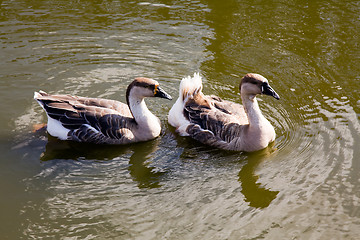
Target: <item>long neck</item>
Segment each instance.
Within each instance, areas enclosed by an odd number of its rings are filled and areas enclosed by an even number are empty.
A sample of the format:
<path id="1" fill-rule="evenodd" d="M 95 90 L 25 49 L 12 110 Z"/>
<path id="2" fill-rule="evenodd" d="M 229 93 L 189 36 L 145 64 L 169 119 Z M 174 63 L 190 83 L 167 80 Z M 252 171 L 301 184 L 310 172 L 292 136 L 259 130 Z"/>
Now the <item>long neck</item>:
<path id="1" fill-rule="evenodd" d="M 245 95 L 241 95 L 244 108 L 247 114 L 248 119 L 250 127 L 251 128 L 256 128 L 261 127 L 264 122 L 268 122 L 268 120 L 263 116 L 259 107 L 258 102 L 255 96 L 251 95 L 249 95 L 243 94 Z"/>
<path id="2" fill-rule="evenodd" d="M 247 115 L 249 123 L 247 134 L 247 144 L 251 147 L 248 149 L 252 150 L 265 148 L 271 142 L 275 140 L 276 133 L 273 127 L 269 121 L 263 116 L 260 110 L 256 97 L 247 95 L 242 95 L 242 99 L 243 105 Z"/>
<path id="3" fill-rule="evenodd" d="M 144 139 L 144 140 L 153 138 L 159 135 L 161 130 L 161 127 L 159 119 L 153 114 L 150 111 L 147 107 L 143 97 L 137 96 L 136 94 L 132 94 L 130 93 L 128 97 L 128 104 L 131 112 L 138 126 L 139 135 L 138 133 L 139 138 Z"/>
<path id="4" fill-rule="evenodd" d="M 136 122 L 140 125 L 141 125 L 145 122 L 144 121 L 146 122 L 151 118 L 155 117 L 149 110 L 147 107 L 143 97 L 139 97 L 133 94 L 130 94 L 128 101 L 129 107 L 132 114 Z"/>

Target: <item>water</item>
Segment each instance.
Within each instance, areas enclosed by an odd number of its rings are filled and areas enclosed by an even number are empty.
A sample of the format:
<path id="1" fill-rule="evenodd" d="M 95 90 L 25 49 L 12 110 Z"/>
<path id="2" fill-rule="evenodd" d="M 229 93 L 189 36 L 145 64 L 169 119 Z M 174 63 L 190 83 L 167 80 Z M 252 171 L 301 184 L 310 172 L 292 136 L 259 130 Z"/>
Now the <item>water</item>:
<path id="1" fill-rule="evenodd" d="M 360 233 L 360 125 L 359 24 L 360 5 L 355 1 L 235 1 L 57 1 L 0 1 L 0 95 L 1 122 L 0 137 L 2 156 L 0 162 L 1 209 L 0 230 L 3 239 L 39 239 L 44 238 L 97 239 L 357 239 Z M 153 141 L 125 146 L 97 146 L 59 141 L 47 135 L 45 131 L 32 132 L 33 125 L 47 121 L 45 114 L 32 98 L 33 92 L 40 89 L 53 93 L 67 93 L 93 97 L 102 97 L 125 101 L 125 89 L 134 77 L 143 76 L 157 79 L 164 89 L 176 99 L 180 79 L 198 70 L 204 78 L 204 93 L 218 95 L 227 100 L 239 101 L 238 81 L 246 72 L 256 72 L 266 76 L 281 97 L 280 102 L 265 96 L 258 99 L 264 114 L 276 128 L 277 136 L 275 143 L 265 150 L 254 153 L 231 153 L 206 147 L 188 138 L 179 137 L 166 122 L 166 116 L 174 101 L 151 99 L 147 101 L 149 108 L 161 119 L 163 128 L 161 136 Z"/>

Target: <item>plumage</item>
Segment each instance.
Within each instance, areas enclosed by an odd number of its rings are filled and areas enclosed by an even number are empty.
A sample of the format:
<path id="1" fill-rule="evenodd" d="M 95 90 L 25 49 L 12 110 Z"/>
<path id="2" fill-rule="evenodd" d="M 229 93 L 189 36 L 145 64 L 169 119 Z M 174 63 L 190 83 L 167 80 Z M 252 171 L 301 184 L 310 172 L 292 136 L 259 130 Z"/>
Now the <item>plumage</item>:
<path id="1" fill-rule="evenodd" d="M 47 130 L 49 134 L 62 140 L 69 140 L 99 144 L 125 144 L 134 142 L 145 141 L 155 138 L 160 134 L 161 127 L 159 119 L 148 110 L 144 100 L 145 97 L 158 97 L 171 99 L 171 96 L 161 89 L 157 81 L 147 78 L 136 78 L 128 87 L 126 93 L 127 105 L 118 101 L 98 98 L 91 98 L 67 95 L 50 95 L 43 91 L 35 92 L 34 98 L 46 112 L 48 119 Z"/>
<path id="2" fill-rule="evenodd" d="M 171 109 L 168 116 L 168 122 L 175 127 L 177 132 L 182 136 L 189 136 L 205 144 L 222 149 L 236 151 L 256 151 L 267 147 L 269 143 L 275 140 L 275 130 L 268 120 L 263 116 L 259 108 L 256 98 L 257 94 L 264 94 L 272 96 L 277 99 L 279 99 L 278 95 L 270 86 L 267 79 L 258 74 L 247 74 L 241 79 L 239 87 L 243 105 L 224 100 L 216 96 L 207 96 L 202 93 L 202 81 L 199 74 L 195 73 L 193 77 L 189 77 L 183 78 L 180 84 L 179 97 Z"/>

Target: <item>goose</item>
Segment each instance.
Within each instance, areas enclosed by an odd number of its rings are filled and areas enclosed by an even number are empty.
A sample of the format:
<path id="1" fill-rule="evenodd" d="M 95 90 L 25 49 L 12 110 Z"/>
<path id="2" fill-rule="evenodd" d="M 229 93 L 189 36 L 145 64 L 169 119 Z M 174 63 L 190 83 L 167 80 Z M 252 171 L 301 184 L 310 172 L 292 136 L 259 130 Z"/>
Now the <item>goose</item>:
<path id="1" fill-rule="evenodd" d="M 216 96 L 207 96 L 202 93 L 202 80 L 199 73 L 195 73 L 193 77 L 188 76 L 182 79 L 180 85 L 179 96 L 175 103 L 170 110 L 168 116 L 168 121 L 171 126 L 175 127 L 180 136 L 188 136 L 204 144 L 225 150 L 251 152 L 260 150 L 266 148 L 269 144 L 275 140 L 275 131 L 272 125 L 263 115 L 259 107 L 256 96 L 262 94 L 272 96 L 279 101 L 280 97 L 269 84 L 268 80 L 260 74 L 248 73 L 241 79 L 239 87 L 242 101 L 242 105 L 229 101 L 224 100 Z"/>
<path id="2" fill-rule="evenodd" d="M 48 120 L 47 125 L 47 130 L 50 135 L 62 140 L 68 140 L 98 144 L 125 144 L 150 140 L 160 135 L 161 128 L 160 121 L 156 116 L 149 111 L 144 100 L 145 97 L 158 97 L 172 100 L 171 96 L 159 87 L 159 83 L 152 79 L 141 77 L 135 79 L 128 87 L 126 93 L 126 98 L 127 104 L 114 100 L 66 95 L 51 95 L 43 91 L 35 92 L 34 98 L 46 112 Z"/>

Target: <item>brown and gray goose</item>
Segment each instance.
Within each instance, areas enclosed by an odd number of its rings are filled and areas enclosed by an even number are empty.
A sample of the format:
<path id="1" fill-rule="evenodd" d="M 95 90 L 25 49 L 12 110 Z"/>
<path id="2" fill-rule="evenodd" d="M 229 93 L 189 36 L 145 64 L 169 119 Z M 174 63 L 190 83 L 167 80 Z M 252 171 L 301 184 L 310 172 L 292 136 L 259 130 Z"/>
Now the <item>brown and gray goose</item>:
<path id="1" fill-rule="evenodd" d="M 222 149 L 234 151 L 244 151 L 248 152 L 260 150 L 267 147 L 269 143 L 275 140 L 275 131 L 272 125 L 262 114 L 257 101 L 256 96 L 260 94 L 264 94 L 279 99 L 279 95 L 271 88 L 266 78 L 258 74 L 250 73 L 245 75 L 241 80 L 239 88 L 243 105 L 224 100 L 216 96 L 207 96 L 202 93 L 202 81 L 199 74 L 195 73 L 193 77 L 189 76 L 181 80 L 180 87 L 179 97 L 171 109 L 168 116 L 168 121 L 176 130 L 181 136 L 189 136 L 198 141 L 205 144 Z"/>
<path id="2" fill-rule="evenodd" d="M 46 112 L 48 118 L 47 129 L 49 134 L 62 140 L 71 140 L 79 142 L 86 142 L 98 144 L 126 144 L 130 143 L 150 140 L 159 136 L 161 129 L 160 120 L 150 112 L 145 103 L 144 97 L 157 97 L 169 99 L 171 100 L 171 96 L 161 89 L 158 82 L 152 79 L 146 78 L 136 78 L 128 87 L 126 93 L 127 105 L 118 101 L 98 98 L 91 98 L 67 95 L 50 95 L 43 91 L 35 92 L 34 98 Z"/>

